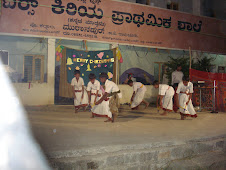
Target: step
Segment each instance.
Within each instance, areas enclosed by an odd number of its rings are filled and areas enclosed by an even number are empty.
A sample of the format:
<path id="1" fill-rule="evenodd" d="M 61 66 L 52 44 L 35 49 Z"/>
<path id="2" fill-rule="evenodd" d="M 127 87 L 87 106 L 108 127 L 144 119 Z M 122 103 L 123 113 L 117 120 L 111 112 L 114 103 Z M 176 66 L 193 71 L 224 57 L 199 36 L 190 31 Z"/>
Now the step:
<path id="1" fill-rule="evenodd" d="M 188 161 L 194 158 L 200 159 L 201 167 L 204 167 L 205 163 L 207 167 L 214 166 L 224 167 L 225 155 L 225 137 L 217 137 L 219 138 L 214 138 L 190 141 L 186 143 L 175 144 L 169 143 L 154 144 L 138 145 L 114 146 L 98 148 L 91 148 L 77 150 L 67 151 L 63 153 L 55 153 L 48 155 L 49 160 L 52 167 L 58 170 L 65 169 L 132 169 L 160 169 L 165 168 L 174 169 L 175 167 L 179 167 L 180 161 L 185 161 L 183 165 L 189 168 L 198 167 L 200 164 L 192 164 Z M 210 153 L 220 158 L 218 159 L 212 159 L 215 162 L 209 164 L 204 162 L 205 159 L 201 159 L 201 156 L 209 155 Z M 213 158 L 213 156 L 209 158 Z M 215 164 L 213 163 L 218 162 Z"/>

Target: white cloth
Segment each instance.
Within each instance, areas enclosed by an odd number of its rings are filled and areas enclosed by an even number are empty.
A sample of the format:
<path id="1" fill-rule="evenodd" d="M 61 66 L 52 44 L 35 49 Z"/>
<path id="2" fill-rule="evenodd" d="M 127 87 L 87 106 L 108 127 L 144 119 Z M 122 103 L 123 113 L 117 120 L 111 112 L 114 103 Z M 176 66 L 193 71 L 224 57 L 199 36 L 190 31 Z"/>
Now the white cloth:
<path id="1" fill-rule="evenodd" d="M 94 102 L 96 95 L 92 95 L 92 94 L 96 94 L 98 90 L 98 95 L 96 100 L 97 102 L 100 98 L 102 93 L 101 94 L 100 87 L 100 82 L 97 80 L 95 80 L 94 83 L 90 82 L 88 83 L 87 87 L 87 91 L 90 91 L 91 93 L 91 101 L 90 102 L 92 106 L 94 103 Z"/>
<path id="2" fill-rule="evenodd" d="M 75 93 L 74 104 L 75 107 L 79 107 L 83 105 L 87 105 L 88 103 L 88 95 L 85 89 L 84 90 L 83 100 L 80 98 L 82 97 L 82 86 L 84 86 L 84 82 L 83 78 L 79 77 L 78 82 L 77 79 L 74 77 L 71 82 L 71 86 L 73 86 L 75 91 L 77 90 L 81 91 L 81 92 L 73 92 Z"/>
<path id="3" fill-rule="evenodd" d="M 180 92 L 187 93 L 193 93 L 194 92 L 193 89 L 193 83 L 189 82 L 188 81 L 188 85 L 186 86 L 182 83 L 184 82 L 180 82 L 178 85 L 178 87 L 176 93 L 179 94 Z"/>
<path id="4" fill-rule="evenodd" d="M 138 82 L 133 82 L 133 90 L 135 93 L 135 95 L 131 104 L 131 108 L 134 108 L 140 105 L 144 98 L 145 93 L 147 89 L 146 88 L 142 83 Z"/>
<path id="5" fill-rule="evenodd" d="M 102 103 L 98 104 L 100 105 L 96 105 L 91 109 L 92 113 L 94 113 L 96 115 L 105 117 L 112 118 L 112 114 L 110 110 L 109 104 L 109 100 L 107 101 L 103 100 Z"/>
<path id="6" fill-rule="evenodd" d="M 187 106 L 186 104 L 188 101 L 189 97 L 188 93 L 193 93 L 193 83 L 189 82 L 187 86 L 184 85 L 182 81 L 181 83 L 179 83 L 176 93 L 179 94 L 179 107 L 180 113 L 192 116 L 192 117 L 196 117 L 196 113 L 193 106 L 191 99 L 190 100 Z M 188 94 L 185 94 L 186 93 Z"/>
<path id="7" fill-rule="evenodd" d="M 172 111 L 173 109 L 173 97 L 175 92 L 173 88 L 173 87 L 170 86 L 165 84 L 159 84 L 159 95 L 164 96 L 162 101 L 162 105 L 163 109 L 164 109 Z"/>
<path id="8" fill-rule="evenodd" d="M 180 83 L 181 82 L 184 75 L 183 72 L 175 70 L 172 74 L 172 85 L 175 83 Z"/>
<path id="9" fill-rule="evenodd" d="M 191 99 L 190 100 L 187 106 L 186 103 L 188 100 L 189 96 L 187 94 L 181 93 L 179 95 L 179 102 L 180 108 L 179 106 L 180 113 L 192 116 L 193 117 L 197 117 L 196 113 L 193 106 Z"/>
<path id="10" fill-rule="evenodd" d="M 107 101 L 103 100 L 99 105 L 96 105 L 91 109 L 92 113 L 93 113 L 98 116 L 109 117 L 107 118 L 112 118 L 112 114 L 110 110 L 109 104 L 109 100 Z M 119 90 L 118 86 L 113 82 L 108 80 L 106 80 L 105 85 L 105 91 L 102 91 L 101 89 L 102 94 L 106 93 L 105 92 L 109 94 L 113 92 L 118 92 Z M 118 94 L 120 97 L 122 96 Z"/>

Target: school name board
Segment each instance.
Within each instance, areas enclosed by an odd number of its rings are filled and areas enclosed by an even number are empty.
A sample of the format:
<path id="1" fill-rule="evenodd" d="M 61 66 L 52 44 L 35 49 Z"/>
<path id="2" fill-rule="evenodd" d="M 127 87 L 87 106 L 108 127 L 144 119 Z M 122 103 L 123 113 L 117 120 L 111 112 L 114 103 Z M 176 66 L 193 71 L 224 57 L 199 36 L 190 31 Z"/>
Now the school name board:
<path id="1" fill-rule="evenodd" d="M 147 6 L 131 3 L 122 2 L 107 0 L 2 0 L 2 12 L 0 16 L 0 33 L 31 35 L 44 36 L 62 38 L 68 38 L 86 40 L 90 40 L 99 42 L 118 43 L 124 44 L 139 45 L 158 48 L 185 49 L 191 48 L 193 50 L 206 51 L 220 53 L 226 53 L 225 42 L 225 30 L 226 22 L 224 21 L 206 17 L 202 17 L 170 10 L 163 9 Z"/>

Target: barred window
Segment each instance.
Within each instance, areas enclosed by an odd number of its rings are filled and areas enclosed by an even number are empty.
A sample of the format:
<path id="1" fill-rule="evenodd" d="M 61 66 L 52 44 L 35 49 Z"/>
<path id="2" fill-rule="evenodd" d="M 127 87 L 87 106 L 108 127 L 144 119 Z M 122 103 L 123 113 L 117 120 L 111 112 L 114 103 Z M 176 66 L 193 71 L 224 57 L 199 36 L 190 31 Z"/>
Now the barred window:
<path id="1" fill-rule="evenodd" d="M 23 78 L 24 76 L 24 82 L 36 82 L 40 83 L 44 82 L 44 56 L 36 55 L 25 55 L 24 58 L 24 73 Z"/>

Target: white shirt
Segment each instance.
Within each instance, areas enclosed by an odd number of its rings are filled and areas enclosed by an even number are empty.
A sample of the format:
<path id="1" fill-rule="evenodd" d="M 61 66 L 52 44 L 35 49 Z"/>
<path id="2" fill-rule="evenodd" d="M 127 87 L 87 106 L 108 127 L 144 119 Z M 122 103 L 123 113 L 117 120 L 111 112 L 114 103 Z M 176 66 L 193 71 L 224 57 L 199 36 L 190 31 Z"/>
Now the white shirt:
<path id="1" fill-rule="evenodd" d="M 108 93 L 115 92 L 119 91 L 119 89 L 117 85 L 113 82 L 109 80 L 106 80 L 105 85 L 105 92 Z"/>
<path id="2" fill-rule="evenodd" d="M 84 86 L 84 82 L 83 78 L 79 77 L 78 82 L 77 79 L 74 77 L 71 82 L 71 85 L 74 86 L 74 90 L 82 90 L 82 86 Z"/>
<path id="3" fill-rule="evenodd" d="M 90 81 L 87 86 L 87 91 L 92 91 L 90 90 L 97 91 L 98 90 L 99 92 L 100 88 L 100 82 L 97 80 L 95 80 L 93 84 L 91 81 Z"/>
<path id="4" fill-rule="evenodd" d="M 133 82 L 133 91 L 135 91 L 136 93 L 136 91 L 144 86 L 142 83 L 138 82 Z"/>
<path id="5" fill-rule="evenodd" d="M 112 92 L 118 92 L 120 90 L 118 86 L 113 82 L 108 80 L 106 80 L 105 85 L 105 92 L 109 94 Z M 122 94 L 120 93 L 118 93 L 119 98 L 122 98 Z"/>
<path id="6" fill-rule="evenodd" d="M 180 83 L 181 82 L 184 75 L 181 71 L 177 71 L 177 70 L 173 72 L 172 75 L 172 85 L 175 83 Z"/>
<path id="7" fill-rule="evenodd" d="M 166 93 L 166 91 L 171 87 L 169 85 L 163 84 L 159 84 L 159 95 L 160 95 L 164 96 Z"/>
<path id="8" fill-rule="evenodd" d="M 177 89 L 176 93 L 179 94 L 180 92 L 193 93 L 194 92 L 193 89 L 193 83 L 189 82 L 188 81 L 188 85 L 186 86 L 182 83 L 184 82 L 180 82 Z"/>

